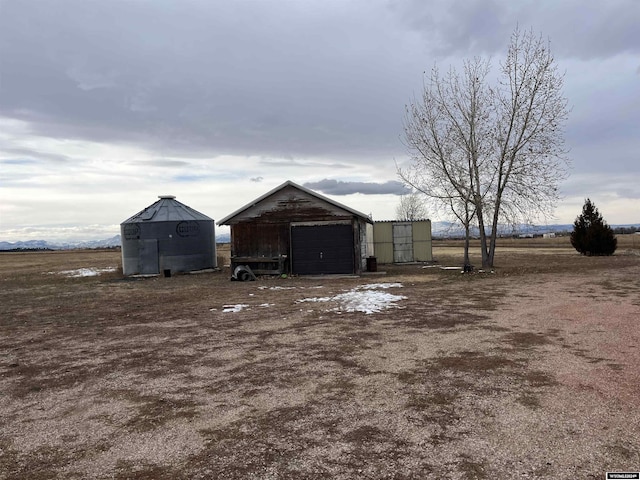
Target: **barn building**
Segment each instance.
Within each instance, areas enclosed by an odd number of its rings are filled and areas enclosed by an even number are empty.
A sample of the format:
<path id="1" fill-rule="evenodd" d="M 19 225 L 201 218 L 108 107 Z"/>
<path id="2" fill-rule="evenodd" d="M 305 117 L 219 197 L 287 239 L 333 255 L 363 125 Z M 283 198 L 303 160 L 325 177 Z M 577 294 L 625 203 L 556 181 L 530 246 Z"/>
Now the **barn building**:
<path id="1" fill-rule="evenodd" d="M 160 196 L 158 201 L 121 223 L 122 258 L 124 275 L 145 274 L 162 274 L 169 276 L 174 273 L 216 268 L 216 252 L 214 220 L 176 200 L 174 196 Z"/>
<path id="2" fill-rule="evenodd" d="M 306 275 L 313 274 L 358 274 L 366 268 L 367 256 L 373 254 L 370 246 L 367 252 L 367 232 L 371 233 L 372 221 L 370 217 L 292 182 L 288 181 L 219 221 L 217 225 L 229 225 L 231 232 L 231 270 L 237 265 L 248 265 L 257 274 L 289 273 Z"/>

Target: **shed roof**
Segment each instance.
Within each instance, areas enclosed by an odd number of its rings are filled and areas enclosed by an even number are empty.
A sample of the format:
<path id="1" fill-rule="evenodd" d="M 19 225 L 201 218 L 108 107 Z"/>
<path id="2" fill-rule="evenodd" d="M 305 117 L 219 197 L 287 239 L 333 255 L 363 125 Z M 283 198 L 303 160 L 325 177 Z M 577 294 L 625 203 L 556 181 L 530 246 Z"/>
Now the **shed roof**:
<path id="1" fill-rule="evenodd" d="M 229 215 L 218 221 L 218 225 L 229 225 L 234 218 L 242 213 L 258 204 L 274 194 L 287 187 L 293 187 L 307 194 L 332 205 L 366 221 L 369 223 L 374 223 L 370 216 L 339 203 L 291 181 L 287 181 L 282 184 L 235 211 Z"/>
<path id="2" fill-rule="evenodd" d="M 158 197 L 159 200 L 126 220 L 121 224 L 134 223 L 176 221 L 214 221 L 211 218 L 176 200 L 174 196 L 164 195 Z"/>

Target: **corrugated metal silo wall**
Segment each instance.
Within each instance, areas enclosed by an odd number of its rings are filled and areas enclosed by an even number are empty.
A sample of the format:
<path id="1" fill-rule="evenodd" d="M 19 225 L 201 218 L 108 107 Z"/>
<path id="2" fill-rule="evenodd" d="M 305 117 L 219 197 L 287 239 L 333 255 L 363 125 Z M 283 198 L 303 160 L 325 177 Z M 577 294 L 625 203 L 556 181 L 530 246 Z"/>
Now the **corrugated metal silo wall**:
<path id="1" fill-rule="evenodd" d="M 413 245 L 414 261 L 433 261 L 432 250 L 431 225 L 430 219 L 425 221 L 417 221 L 412 223 L 413 233 Z"/>
<path id="2" fill-rule="evenodd" d="M 373 231 L 374 250 L 377 263 L 382 264 L 393 263 L 393 239 L 392 222 L 374 222 Z"/>
<path id="3" fill-rule="evenodd" d="M 123 269 L 124 275 L 142 274 L 140 266 L 140 256 L 144 247 L 144 246 L 140 239 L 141 230 L 139 223 L 123 223 L 121 226 L 121 249 Z"/>
<path id="4" fill-rule="evenodd" d="M 216 267 L 215 225 L 212 221 L 177 221 L 121 224 L 123 271 L 124 275 L 161 273 L 168 269 L 173 273 L 199 270 Z"/>

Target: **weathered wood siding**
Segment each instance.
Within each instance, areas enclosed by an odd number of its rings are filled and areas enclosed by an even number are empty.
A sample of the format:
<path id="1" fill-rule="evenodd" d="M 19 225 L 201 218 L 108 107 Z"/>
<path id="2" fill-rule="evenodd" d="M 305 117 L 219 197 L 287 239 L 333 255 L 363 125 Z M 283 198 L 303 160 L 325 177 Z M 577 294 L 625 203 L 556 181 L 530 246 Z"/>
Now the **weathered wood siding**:
<path id="1" fill-rule="evenodd" d="M 260 202 L 244 210 L 233 218 L 232 224 L 248 221 L 253 221 L 259 218 L 261 223 L 283 223 L 314 221 L 329 221 L 337 218 L 350 219 L 353 215 L 346 211 L 310 195 L 292 186 L 287 186 Z"/>
<path id="2" fill-rule="evenodd" d="M 292 186 L 288 186 L 242 211 L 229 222 L 231 231 L 231 255 L 235 257 L 275 257 L 283 255 L 291 256 L 291 224 L 310 225 L 347 224 L 352 226 L 354 238 L 354 273 L 360 273 L 366 263 L 366 221 L 347 211 L 313 196 Z"/>
<path id="3" fill-rule="evenodd" d="M 275 257 L 281 255 L 287 255 L 290 250 L 289 237 L 289 224 L 284 222 L 276 223 L 261 223 L 246 221 L 231 226 L 231 250 L 233 256 L 246 256 Z"/>

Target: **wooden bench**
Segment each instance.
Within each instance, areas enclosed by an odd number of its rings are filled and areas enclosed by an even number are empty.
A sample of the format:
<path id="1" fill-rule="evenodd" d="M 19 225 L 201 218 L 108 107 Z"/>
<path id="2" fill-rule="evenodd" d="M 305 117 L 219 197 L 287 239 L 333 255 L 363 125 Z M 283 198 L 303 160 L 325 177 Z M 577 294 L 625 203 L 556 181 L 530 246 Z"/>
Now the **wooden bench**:
<path id="1" fill-rule="evenodd" d="M 281 255 L 276 257 L 247 257 L 237 256 L 231 257 L 231 271 L 234 271 L 238 265 L 248 265 L 255 275 L 279 275 L 287 272 L 285 270 L 287 255 Z"/>

